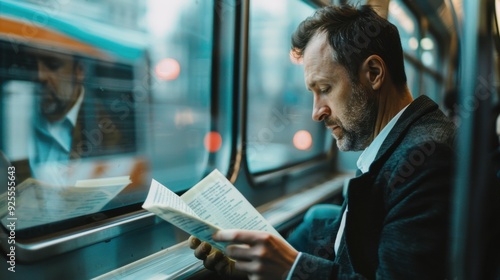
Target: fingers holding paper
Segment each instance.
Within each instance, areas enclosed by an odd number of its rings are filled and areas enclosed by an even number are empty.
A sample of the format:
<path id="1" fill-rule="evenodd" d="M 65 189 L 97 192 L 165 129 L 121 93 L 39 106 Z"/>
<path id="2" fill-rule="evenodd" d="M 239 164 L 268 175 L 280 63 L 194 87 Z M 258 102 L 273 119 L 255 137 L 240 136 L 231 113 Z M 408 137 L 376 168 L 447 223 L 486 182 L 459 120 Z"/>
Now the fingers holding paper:
<path id="1" fill-rule="evenodd" d="M 196 258 L 203 260 L 203 265 L 208 269 L 217 272 L 219 275 L 231 278 L 232 279 L 237 279 L 239 278 L 246 279 L 246 273 L 241 272 L 236 270 L 235 265 L 235 261 L 231 260 L 220 251 L 212 247 L 208 242 L 203 242 L 194 236 L 190 236 L 188 240 L 189 247 L 194 250 L 194 254 Z"/>
<path id="2" fill-rule="evenodd" d="M 239 230 L 221 230 L 213 235 L 213 239 L 217 241 L 233 243 L 226 247 L 226 253 L 229 258 L 236 261 L 234 265 L 235 269 L 246 273 L 253 279 L 280 279 L 285 278 L 292 266 L 298 254 L 298 252 L 285 241 L 276 236 L 266 232 L 261 231 Z"/>

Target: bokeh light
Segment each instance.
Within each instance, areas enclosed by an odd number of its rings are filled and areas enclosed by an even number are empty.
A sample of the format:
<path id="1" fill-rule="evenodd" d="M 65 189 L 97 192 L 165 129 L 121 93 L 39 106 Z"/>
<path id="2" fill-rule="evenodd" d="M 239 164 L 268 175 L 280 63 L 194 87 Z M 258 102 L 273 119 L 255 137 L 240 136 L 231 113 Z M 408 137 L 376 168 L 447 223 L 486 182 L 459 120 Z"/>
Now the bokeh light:
<path id="1" fill-rule="evenodd" d="M 222 138 L 220 134 L 220 133 L 213 131 L 207 133 L 204 138 L 204 143 L 205 149 L 209 152 L 213 153 L 217 152 L 220 148 L 222 144 Z"/>
<path id="2" fill-rule="evenodd" d="M 179 76 L 180 72 L 180 65 L 175 59 L 169 58 L 165 58 L 158 62 L 155 68 L 156 77 L 162 80 L 174 80 Z"/>
<path id="3" fill-rule="evenodd" d="M 297 149 L 302 150 L 307 150 L 311 148 L 312 144 L 312 137 L 310 133 L 305 130 L 301 130 L 296 132 L 293 138 L 293 144 Z"/>
<path id="4" fill-rule="evenodd" d="M 408 44 L 409 46 L 412 50 L 416 50 L 417 49 L 419 45 L 418 41 L 415 37 L 411 37 L 409 40 Z"/>
<path id="5" fill-rule="evenodd" d="M 421 39 L 421 41 L 420 43 L 423 50 L 432 50 L 434 47 L 434 41 L 433 43 L 432 39 L 426 37 L 426 38 Z"/>

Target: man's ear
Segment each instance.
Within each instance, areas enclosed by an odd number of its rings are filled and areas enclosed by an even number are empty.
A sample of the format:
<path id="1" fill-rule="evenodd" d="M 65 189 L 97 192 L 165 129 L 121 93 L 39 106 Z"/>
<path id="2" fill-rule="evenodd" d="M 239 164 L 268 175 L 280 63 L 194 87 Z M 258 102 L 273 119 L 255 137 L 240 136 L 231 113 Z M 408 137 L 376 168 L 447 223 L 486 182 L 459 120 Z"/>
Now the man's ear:
<path id="1" fill-rule="evenodd" d="M 365 80 L 370 87 L 374 90 L 380 89 L 385 79 L 386 70 L 386 66 L 384 62 L 380 56 L 376 55 L 371 55 L 362 63 L 361 70 L 361 78 Z"/>

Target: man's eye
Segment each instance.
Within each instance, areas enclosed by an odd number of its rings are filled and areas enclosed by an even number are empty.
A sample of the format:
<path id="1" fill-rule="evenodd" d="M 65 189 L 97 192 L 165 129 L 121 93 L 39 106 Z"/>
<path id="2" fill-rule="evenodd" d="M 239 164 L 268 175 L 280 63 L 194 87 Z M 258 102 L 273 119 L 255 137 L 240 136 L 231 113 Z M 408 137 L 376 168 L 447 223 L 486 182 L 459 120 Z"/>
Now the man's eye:
<path id="1" fill-rule="evenodd" d="M 328 93 L 330 89 L 330 87 L 323 87 L 325 88 L 320 88 L 320 92 L 324 94 L 324 93 Z"/>

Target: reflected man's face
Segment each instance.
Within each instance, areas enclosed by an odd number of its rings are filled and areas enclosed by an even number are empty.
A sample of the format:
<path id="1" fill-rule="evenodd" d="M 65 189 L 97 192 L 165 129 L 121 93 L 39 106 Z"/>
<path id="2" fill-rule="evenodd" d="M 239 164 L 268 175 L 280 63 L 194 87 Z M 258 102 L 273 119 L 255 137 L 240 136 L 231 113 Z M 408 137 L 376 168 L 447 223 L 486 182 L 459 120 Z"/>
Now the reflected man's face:
<path id="1" fill-rule="evenodd" d="M 41 52 L 35 54 L 37 66 L 37 78 L 41 85 L 40 96 L 41 101 L 40 108 L 41 112 L 48 120 L 52 122 L 60 120 L 65 116 L 75 103 L 82 91 L 83 71 L 81 64 L 75 60 L 73 56 L 45 51 Z"/>

